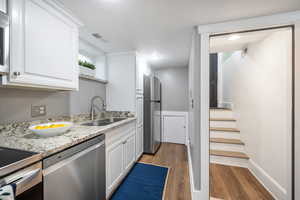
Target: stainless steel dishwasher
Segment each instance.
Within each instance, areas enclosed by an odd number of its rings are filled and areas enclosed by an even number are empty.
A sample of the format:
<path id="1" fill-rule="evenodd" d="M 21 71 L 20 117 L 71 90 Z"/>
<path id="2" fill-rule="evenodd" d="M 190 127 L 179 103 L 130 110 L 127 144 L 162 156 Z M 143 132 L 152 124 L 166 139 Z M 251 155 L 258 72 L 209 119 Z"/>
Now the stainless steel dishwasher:
<path id="1" fill-rule="evenodd" d="M 70 148 L 43 160 L 44 176 L 44 200 L 104 200 L 106 195 L 105 194 L 106 189 L 105 186 L 106 181 L 105 178 L 105 136 L 101 135 L 97 137 Z"/>

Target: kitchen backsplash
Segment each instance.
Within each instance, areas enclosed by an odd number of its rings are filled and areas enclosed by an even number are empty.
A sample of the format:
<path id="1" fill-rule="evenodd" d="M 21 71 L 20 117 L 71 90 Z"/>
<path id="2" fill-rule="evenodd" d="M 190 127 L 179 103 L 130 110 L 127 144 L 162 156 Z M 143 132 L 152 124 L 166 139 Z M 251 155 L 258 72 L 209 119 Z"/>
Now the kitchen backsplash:
<path id="1" fill-rule="evenodd" d="M 47 119 L 51 117 L 63 116 L 76 115 L 84 113 L 89 113 L 90 109 L 90 102 L 93 96 L 100 96 L 106 99 L 106 88 L 105 84 L 93 81 L 82 79 L 80 79 L 79 84 L 79 91 L 51 91 L 31 90 L 27 89 L 5 88 L 0 88 L 0 124 L 4 124 L 14 122 L 31 121 L 38 120 Z M 31 112 L 31 107 L 40 105 L 46 105 L 46 115 L 38 117 L 32 117 Z"/>

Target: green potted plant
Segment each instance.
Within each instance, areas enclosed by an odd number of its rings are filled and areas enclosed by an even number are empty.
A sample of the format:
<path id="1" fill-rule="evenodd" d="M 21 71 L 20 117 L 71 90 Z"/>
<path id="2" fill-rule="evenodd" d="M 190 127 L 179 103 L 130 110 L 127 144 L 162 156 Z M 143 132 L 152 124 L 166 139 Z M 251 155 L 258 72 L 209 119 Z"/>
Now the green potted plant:
<path id="1" fill-rule="evenodd" d="M 93 64 L 89 62 L 85 61 L 79 60 L 78 63 L 80 67 L 80 74 L 81 74 L 94 77 L 95 76 L 95 72 L 96 66 Z"/>

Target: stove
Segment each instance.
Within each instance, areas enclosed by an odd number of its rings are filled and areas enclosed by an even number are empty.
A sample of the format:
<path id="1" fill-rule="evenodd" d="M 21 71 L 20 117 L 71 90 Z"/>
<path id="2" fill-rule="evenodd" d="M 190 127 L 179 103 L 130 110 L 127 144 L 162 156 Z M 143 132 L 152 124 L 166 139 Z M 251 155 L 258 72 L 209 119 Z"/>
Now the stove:
<path id="1" fill-rule="evenodd" d="M 41 160 L 41 154 L 33 152 L 8 148 L 0 147 L 0 178 L 25 167 L 36 162 Z"/>

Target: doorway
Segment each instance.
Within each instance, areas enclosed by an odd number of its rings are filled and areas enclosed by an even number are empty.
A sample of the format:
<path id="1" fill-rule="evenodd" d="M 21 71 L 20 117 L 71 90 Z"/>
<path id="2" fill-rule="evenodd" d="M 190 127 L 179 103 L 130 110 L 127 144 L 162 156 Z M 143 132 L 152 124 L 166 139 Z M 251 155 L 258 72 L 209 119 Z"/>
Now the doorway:
<path id="1" fill-rule="evenodd" d="M 210 108 L 217 108 L 218 106 L 218 54 L 216 53 L 211 53 L 210 56 Z"/>
<path id="2" fill-rule="evenodd" d="M 293 123 L 293 60 L 293 27 L 289 26 L 259 30 L 255 30 L 214 35 L 210 39 L 210 128 L 210 195 L 215 198 L 226 199 L 290 199 L 292 192 L 292 153 Z M 217 62 L 213 60 L 212 54 L 216 58 Z"/>

